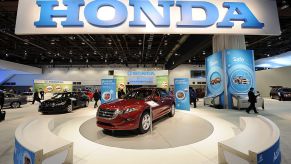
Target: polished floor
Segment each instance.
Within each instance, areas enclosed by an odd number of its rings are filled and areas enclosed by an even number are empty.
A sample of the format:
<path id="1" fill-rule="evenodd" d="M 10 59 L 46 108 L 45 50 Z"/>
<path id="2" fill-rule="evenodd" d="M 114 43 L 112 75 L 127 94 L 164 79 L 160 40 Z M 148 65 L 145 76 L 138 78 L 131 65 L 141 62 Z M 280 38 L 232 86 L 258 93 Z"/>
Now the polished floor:
<path id="1" fill-rule="evenodd" d="M 6 109 L 7 113 L 6 120 L 0 123 L 0 163 L 6 164 L 13 163 L 14 136 L 14 132 L 16 128 L 21 122 L 25 120 L 29 117 L 36 117 L 42 115 L 37 112 L 37 104 L 33 105 L 29 105 L 22 106 L 22 108 L 14 110 Z M 282 159 L 282 163 L 285 164 L 291 163 L 291 156 L 288 154 L 291 154 L 291 142 L 290 138 L 291 134 L 291 102 L 281 102 L 274 100 L 267 99 L 265 103 L 265 111 L 259 111 L 261 115 L 262 115 L 270 119 L 276 123 L 280 129 L 281 133 L 281 141 Z M 255 114 L 248 114 L 243 111 L 229 110 L 218 110 L 207 107 L 203 107 L 201 102 L 200 102 L 197 109 L 192 109 L 193 113 L 194 113 L 206 116 L 213 116 L 224 120 L 234 125 L 233 130 L 234 133 L 239 133 L 239 129 L 237 128 L 239 124 L 239 117 L 244 116 L 255 116 Z M 93 113 L 92 118 L 96 109 L 92 109 L 92 103 L 89 108 L 85 109 L 81 109 L 77 110 L 72 113 L 68 114 L 54 115 L 46 115 L 41 117 L 58 117 L 68 121 L 77 116 L 88 113 Z M 74 157 L 75 163 L 89 163 L 87 162 L 82 162 L 78 157 Z M 207 163 L 216 163 L 217 159 L 215 158 L 210 158 Z M 55 133 L 59 133 L 62 132 L 56 129 Z M 204 155 L 206 159 L 208 155 Z M 174 158 L 176 153 L 173 153 Z M 212 153 L 215 154 L 215 151 Z"/>

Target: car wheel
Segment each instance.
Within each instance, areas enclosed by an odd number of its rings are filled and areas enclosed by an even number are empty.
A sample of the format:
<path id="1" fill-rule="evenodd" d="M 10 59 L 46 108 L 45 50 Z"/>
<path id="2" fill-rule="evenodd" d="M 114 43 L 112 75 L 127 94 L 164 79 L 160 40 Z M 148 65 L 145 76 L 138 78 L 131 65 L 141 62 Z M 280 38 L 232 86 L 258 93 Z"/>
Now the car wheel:
<path id="1" fill-rule="evenodd" d="M 151 117 L 149 112 L 144 112 L 141 117 L 140 120 L 139 127 L 139 131 L 142 135 L 143 134 L 149 131 L 150 127 L 151 127 L 151 123 L 152 123 Z"/>
<path id="2" fill-rule="evenodd" d="M 169 116 L 169 117 L 173 117 L 175 114 L 175 105 L 173 104 L 170 109 Z"/>
<path id="3" fill-rule="evenodd" d="M 11 108 L 15 109 L 19 107 L 20 107 L 20 103 L 18 102 L 12 102 L 11 104 Z"/>
<path id="4" fill-rule="evenodd" d="M 88 107 L 89 105 L 89 101 L 90 100 L 86 101 L 84 107 Z"/>
<path id="5" fill-rule="evenodd" d="M 73 108 L 71 104 L 67 106 L 66 111 L 67 112 L 69 113 L 72 112 Z"/>

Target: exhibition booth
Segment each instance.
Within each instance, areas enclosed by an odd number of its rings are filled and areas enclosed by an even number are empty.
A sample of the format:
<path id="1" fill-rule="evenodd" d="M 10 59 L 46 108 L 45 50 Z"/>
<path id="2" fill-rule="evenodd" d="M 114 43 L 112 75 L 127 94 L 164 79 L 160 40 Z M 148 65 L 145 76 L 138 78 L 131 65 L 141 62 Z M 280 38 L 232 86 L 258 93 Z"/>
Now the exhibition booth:
<path id="1" fill-rule="evenodd" d="M 62 1 L 56 0 L 19 0 L 18 10 L 15 31 L 16 35 L 71 34 L 169 34 L 213 34 L 213 54 L 205 57 L 205 67 L 200 69 L 206 73 L 201 73 L 200 81 L 190 77 L 191 71 L 199 69 L 190 64 L 186 68 L 185 73 L 179 69 L 173 70 L 165 70 L 165 68 L 113 68 L 106 64 L 105 69 L 91 67 L 83 68 L 59 68 L 54 66 L 43 68 L 43 72 L 37 75 L 22 76 L 16 76 L 9 81 L 23 79 L 33 83 L 33 92 L 43 91 L 47 94 L 45 100 L 39 103 L 37 109 L 40 115 L 29 118 L 18 126 L 15 132 L 14 163 L 48 164 L 75 163 L 105 163 L 109 164 L 118 163 L 122 164 L 135 163 L 147 164 L 152 163 L 178 164 L 205 163 L 281 164 L 280 131 L 277 125 L 265 116 L 247 116 L 234 115 L 235 119 L 241 123 L 239 127 L 220 117 L 219 112 L 227 112 L 244 109 L 249 106 L 248 95 L 249 89 L 254 88 L 257 100 L 257 107 L 264 109 L 264 99 L 258 96 L 256 86 L 255 63 L 255 51 L 247 50 L 244 35 L 281 35 L 276 4 L 273 0 L 254 1 L 250 0 L 233 2 L 209 0 L 203 1 L 188 1 L 171 0 L 167 1 L 149 0 L 140 1 L 136 0 L 66 0 Z M 205 96 L 200 102 L 212 108 L 205 108 L 218 112 L 212 115 L 206 111 L 191 109 L 191 102 L 196 101 L 197 97 L 191 86 L 199 83 L 206 87 Z M 92 105 L 89 100 L 100 99 L 100 103 Z M 91 46 L 92 50 L 96 51 L 98 47 Z"/>

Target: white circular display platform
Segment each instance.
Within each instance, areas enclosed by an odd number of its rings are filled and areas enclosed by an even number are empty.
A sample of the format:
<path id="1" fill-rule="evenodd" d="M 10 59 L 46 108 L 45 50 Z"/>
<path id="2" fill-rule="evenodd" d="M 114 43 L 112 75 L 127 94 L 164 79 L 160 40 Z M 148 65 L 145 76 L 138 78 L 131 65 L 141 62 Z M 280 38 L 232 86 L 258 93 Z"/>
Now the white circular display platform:
<path id="1" fill-rule="evenodd" d="M 213 127 L 212 133 L 207 137 L 201 137 L 200 141 L 182 146 L 166 148 L 136 149 L 113 147 L 91 141 L 83 136 L 80 131 L 82 125 L 96 115 L 96 111 L 87 111 L 86 114 L 76 115 L 72 118 L 60 123 L 52 132 L 56 135 L 74 143 L 74 158 L 73 156 L 74 163 L 105 163 L 109 164 L 118 163 L 124 164 L 133 163 L 146 164 L 150 163 L 171 164 L 184 163 L 182 164 L 203 163 L 218 163 L 218 142 L 235 136 L 234 129 L 238 129 L 235 125 L 218 117 L 199 110 L 193 110 L 189 112 L 183 111 L 177 111 L 176 114 L 177 119 L 168 118 L 164 121 L 178 120 L 179 117 L 185 115 L 190 118 L 194 117 L 202 120 L 207 120 L 205 125 L 209 126 L 208 121 Z M 180 140 L 186 139 L 185 133 L 180 136 L 179 130 L 186 128 L 193 128 L 197 130 L 197 128 L 204 129 L 203 127 L 192 125 L 184 125 L 184 126 L 177 129 L 168 128 L 168 131 L 176 132 L 176 137 Z M 156 129 L 164 125 L 163 124 L 158 123 L 154 125 L 153 136 L 160 132 Z M 150 137 L 150 141 L 156 138 L 150 136 L 150 132 L 144 136 L 141 136 L 145 140 Z M 94 130 L 98 135 L 98 130 Z M 178 121 L 185 121 L 182 119 Z M 196 132 L 200 134 L 200 131 Z"/>
<path id="2" fill-rule="evenodd" d="M 80 128 L 80 133 L 87 139 L 96 143 L 108 146 L 121 148 L 132 149 L 159 149 L 172 148 L 192 144 L 202 140 L 206 138 L 212 134 L 214 128 L 210 122 L 197 116 L 181 112 L 177 112 L 175 116 L 171 117 L 165 116 L 158 120 L 153 123 L 153 131 L 145 134 L 140 134 L 136 131 L 118 131 L 108 132 L 96 126 L 96 119 L 95 117 L 83 123 Z"/>

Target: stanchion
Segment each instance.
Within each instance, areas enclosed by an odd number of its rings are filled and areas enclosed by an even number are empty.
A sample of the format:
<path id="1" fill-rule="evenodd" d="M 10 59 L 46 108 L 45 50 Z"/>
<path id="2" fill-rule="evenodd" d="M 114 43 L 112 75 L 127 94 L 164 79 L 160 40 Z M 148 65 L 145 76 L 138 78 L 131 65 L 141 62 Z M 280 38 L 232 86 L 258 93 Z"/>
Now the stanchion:
<path id="1" fill-rule="evenodd" d="M 150 118 L 151 120 L 150 129 L 152 135 L 153 125 L 152 112 L 152 107 L 150 105 Z"/>

